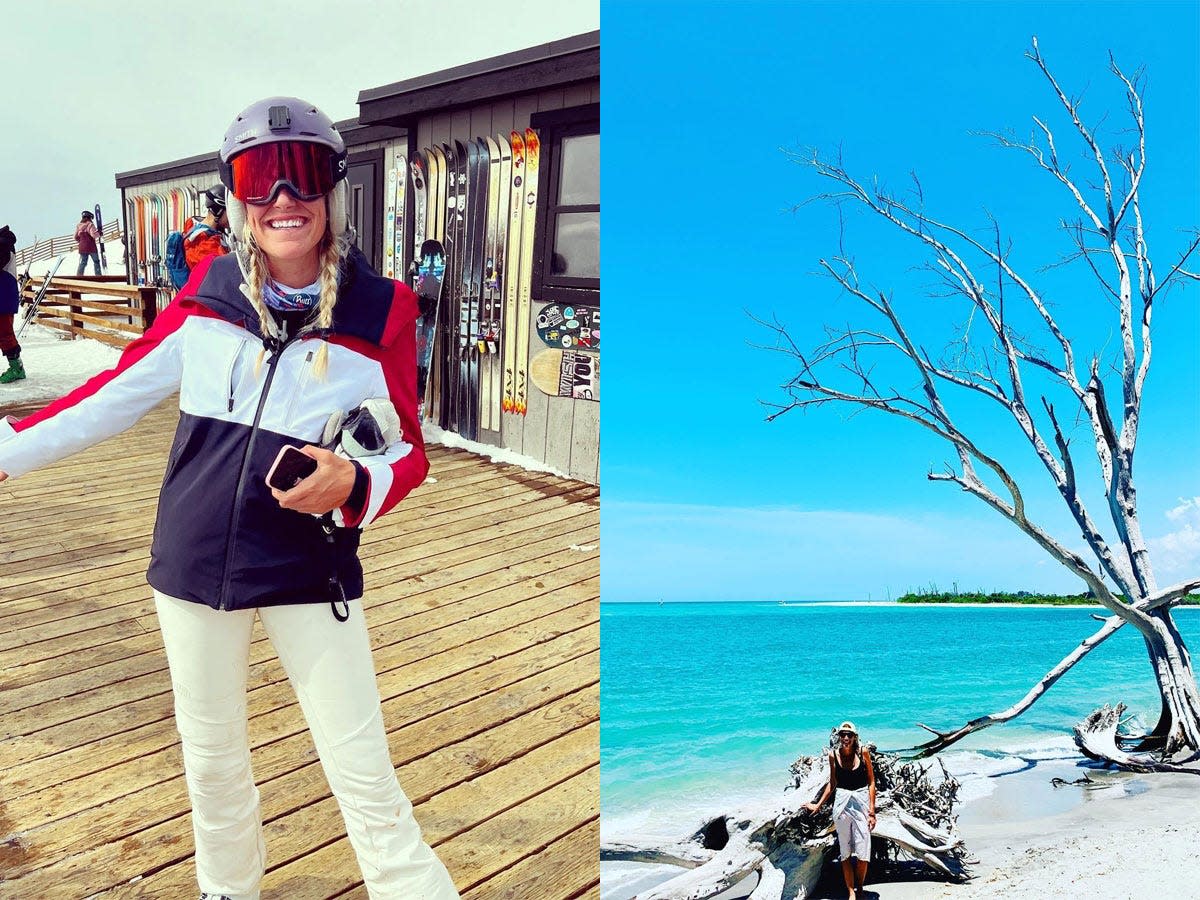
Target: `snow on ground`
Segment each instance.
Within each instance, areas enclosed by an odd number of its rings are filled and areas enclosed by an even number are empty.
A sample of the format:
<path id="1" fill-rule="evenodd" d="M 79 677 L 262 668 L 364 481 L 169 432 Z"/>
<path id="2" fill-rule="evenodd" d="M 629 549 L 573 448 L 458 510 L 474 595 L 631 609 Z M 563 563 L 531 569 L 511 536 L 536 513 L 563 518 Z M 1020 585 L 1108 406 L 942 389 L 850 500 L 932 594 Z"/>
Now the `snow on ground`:
<path id="1" fill-rule="evenodd" d="M 27 374 L 27 379 L 9 384 L 0 384 L 0 408 L 54 400 L 94 375 L 115 365 L 121 353 L 118 349 L 98 341 L 83 339 L 70 340 L 68 334 L 53 329 L 30 325 L 21 337 L 22 358 Z"/>
<path id="2" fill-rule="evenodd" d="M 0 408 L 51 401 L 64 394 L 94 375 L 115 365 L 121 353 L 118 349 L 95 340 L 73 339 L 65 332 L 30 324 L 21 336 L 22 358 L 27 374 L 27 379 L 10 384 L 0 384 Z M 105 247 L 108 263 L 107 274 L 125 275 L 123 243 L 108 241 Z M 38 285 L 53 265 L 54 258 L 34 262 L 29 266 L 34 285 Z M 79 259 L 78 253 L 66 254 L 55 277 L 75 275 Z"/>
<path id="3" fill-rule="evenodd" d="M 422 429 L 426 442 L 440 444 L 446 447 L 460 448 L 489 459 L 496 463 L 516 465 L 529 471 L 546 473 L 563 478 L 572 477 L 543 462 L 507 449 L 468 440 L 454 432 L 446 431 L 433 424 L 425 423 Z"/>

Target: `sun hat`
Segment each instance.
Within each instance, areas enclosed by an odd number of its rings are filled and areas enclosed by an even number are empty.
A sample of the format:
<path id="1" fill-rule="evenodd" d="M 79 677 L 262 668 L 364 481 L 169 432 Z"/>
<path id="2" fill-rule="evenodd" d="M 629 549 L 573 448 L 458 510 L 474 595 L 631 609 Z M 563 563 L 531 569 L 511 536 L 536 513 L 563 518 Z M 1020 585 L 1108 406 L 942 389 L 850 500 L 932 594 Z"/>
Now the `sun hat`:
<path id="1" fill-rule="evenodd" d="M 857 737 L 858 736 L 858 732 L 854 724 L 849 721 L 845 721 L 836 729 L 839 734 L 846 732 L 850 733 Z"/>

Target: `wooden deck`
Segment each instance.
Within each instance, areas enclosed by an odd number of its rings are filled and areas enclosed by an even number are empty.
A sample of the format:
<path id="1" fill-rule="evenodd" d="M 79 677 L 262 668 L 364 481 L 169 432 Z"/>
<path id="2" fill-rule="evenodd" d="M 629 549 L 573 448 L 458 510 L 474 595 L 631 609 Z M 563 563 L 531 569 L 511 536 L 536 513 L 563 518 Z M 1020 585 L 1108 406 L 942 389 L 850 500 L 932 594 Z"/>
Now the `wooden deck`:
<path id="1" fill-rule="evenodd" d="M 393 759 L 425 835 L 447 865 L 465 900 L 564 900 L 598 897 L 599 755 L 599 493 L 594 486 L 498 465 L 462 451 L 433 447 L 431 478 L 393 512 L 364 533 L 362 552 L 367 581 L 366 605 Z M 169 401 L 128 433 L 49 468 L 0 486 L 0 898 L 195 898 L 191 829 L 166 664 L 145 575 L 158 487 L 177 414 Z M 254 772 L 261 791 L 269 854 L 263 898 L 367 897 L 292 690 L 259 625 L 255 627 L 248 700 Z"/>

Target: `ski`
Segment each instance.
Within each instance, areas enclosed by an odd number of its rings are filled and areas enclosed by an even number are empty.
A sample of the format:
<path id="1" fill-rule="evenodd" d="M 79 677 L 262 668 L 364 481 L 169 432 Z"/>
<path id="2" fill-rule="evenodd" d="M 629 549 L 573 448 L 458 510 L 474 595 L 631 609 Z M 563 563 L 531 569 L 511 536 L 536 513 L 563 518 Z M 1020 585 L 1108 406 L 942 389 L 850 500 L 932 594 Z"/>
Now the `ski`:
<path id="1" fill-rule="evenodd" d="M 35 317 L 42 301 L 47 292 L 52 280 L 66 256 L 57 257 L 34 298 L 29 302 L 27 310 L 21 312 L 21 321 L 15 332 L 15 336 L 18 341 L 26 328 Z"/>
<path id="2" fill-rule="evenodd" d="M 94 207 L 94 214 L 95 222 L 99 237 L 97 242 L 100 259 L 100 270 L 102 275 L 107 274 L 107 263 L 103 237 L 104 233 L 103 223 L 100 204 L 97 203 Z"/>
<path id="3" fill-rule="evenodd" d="M 540 147 L 537 132 L 527 128 L 525 132 L 525 170 L 524 201 L 522 213 L 522 240 L 520 260 L 520 287 L 517 312 L 517 354 L 515 411 L 523 417 L 527 412 L 527 379 L 529 355 L 529 328 L 531 316 L 531 286 L 534 237 L 538 183 L 539 151 Z"/>
<path id="4" fill-rule="evenodd" d="M 469 205 L 471 261 L 469 276 L 469 318 L 467 336 L 468 379 L 466 392 L 467 402 L 467 438 L 473 440 L 478 439 L 481 399 L 481 365 L 483 358 L 478 348 L 482 307 L 483 280 L 487 261 L 486 231 L 489 190 L 488 185 L 490 161 L 485 143 L 473 138 L 469 143 L 473 148 L 473 168 L 469 180 Z"/>
<path id="5" fill-rule="evenodd" d="M 502 326 L 504 303 L 504 288 L 507 277 L 507 247 L 511 191 L 512 159 L 511 146 L 508 140 L 500 136 L 500 140 L 492 141 L 496 148 L 493 176 L 497 183 L 495 255 L 491 280 L 492 306 L 487 337 L 489 364 L 492 374 L 491 392 L 488 399 L 494 430 L 500 430 L 501 424 L 503 373 L 501 351 Z"/>
<path id="6" fill-rule="evenodd" d="M 489 161 L 487 171 L 487 212 L 484 239 L 484 262 L 479 323 L 476 340 L 478 356 L 480 390 L 479 395 L 479 421 L 481 429 L 494 431 L 499 429 L 500 424 L 498 416 L 493 423 L 491 396 L 493 392 L 493 358 L 489 353 L 489 346 L 496 293 L 494 289 L 497 258 L 496 246 L 498 226 L 499 180 L 500 159 L 498 144 L 491 138 L 480 139 L 481 149 L 485 147 Z"/>
<path id="7" fill-rule="evenodd" d="M 409 167 L 414 189 L 414 235 L 413 239 L 414 265 L 420 260 L 422 247 L 426 238 L 427 201 L 428 163 L 427 158 L 424 152 L 419 151 L 414 154 L 409 163 Z"/>
<path id="8" fill-rule="evenodd" d="M 406 251 L 405 232 L 408 197 L 407 191 L 408 183 L 408 165 L 406 155 L 397 151 L 396 164 L 393 170 L 396 180 L 394 187 L 394 199 L 395 211 L 393 239 L 389 248 L 394 255 L 394 265 L 395 277 L 403 278 Z"/>
<path id="9" fill-rule="evenodd" d="M 447 280 L 452 287 L 446 302 L 444 337 L 442 360 L 444 377 L 442 383 L 443 426 L 459 431 L 460 400 L 458 388 L 459 380 L 459 367 L 455 365 L 460 355 L 461 308 L 463 304 L 461 275 L 463 264 L 465 236 L 466 167 L 465 150 L 460 143 L 453 149 L 443 144 L 443 150 L 446 160 L 446 184 L 445 242 L 447 253 Z"/>
<path id="10" fill-rule="evenodd" d="M 396 274 L 398 265 L 395 252 L 396 238 L 396 198 L 397 168 L 393 167 L 388 170 L 386 198 L 384 248 L 383 275 L 388 278 L 394 278 Z"/>
<path id="11" fill-rule="evenodd" d="M 438 240 L 444 244 L 446 264 L 448 269 L 450 248 L 445 233 L 445 219 L 447 208 L 447 160 L 442 148 L 436 145 L 429 148 L 427 158 L 430 164 L 429 179 L 427 183 L 427 214 L 426 237 Z M 445 425 L 446 394 L 445 359 L 449 351 L 446 338 L 448 291 L 442 290 L 438 316 L 435 353 L 436 366 L 431 364 L 429 410 L 438 409 L 437 424 Z M 444 279 L 449 280 L 449 272 Z"/>
<path id="12" fill-rule="evenodd" d="M 511 185 L 507 253 L 509 271 L 505 286 L 503 326 L 504 351 L 503 356 L 503 385 L 502 408 L 503 412 L 516 412 L 515 362 L 516 358 L 516 313 L 518 290 L 518 268 L 521 240 L 521 218 L 524 190 L 524 139 L 521 133 L 514 130 L 510 134 L 512 180 Z"/>

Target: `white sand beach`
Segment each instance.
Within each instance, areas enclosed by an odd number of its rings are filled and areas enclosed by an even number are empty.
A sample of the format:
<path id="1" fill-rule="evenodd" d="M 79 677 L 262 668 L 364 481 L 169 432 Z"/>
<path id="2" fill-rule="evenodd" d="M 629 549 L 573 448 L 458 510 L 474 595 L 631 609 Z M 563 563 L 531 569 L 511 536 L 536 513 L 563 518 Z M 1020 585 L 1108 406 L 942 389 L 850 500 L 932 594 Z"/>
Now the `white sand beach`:
<path id="1" fill-rule="evenodd" d="M 980 900 L 994 898 L 1017 900 L 1052 897 L 1094 898 L 1098 900 L 1183 900 L 1200 896 L 1200 862 L 1194 853 L 1200 822 L 1200 777 L 1174 774 L 1134 775 L 1089 772 L 1096 785 L 1051 787 L 1048 780 L 1058 773 L 1039 766 L 1033 770 L 999 779 L 994 794 L 966 806 L 960 820 L 960 832 L 974 860 L 973 879 L 965 884 L 948 884 L 931 881 L 875 881 L 869 878 L 866 898 L 884 900 Z M 843 891 L 819 893 L 818 898 L 844 898 Z M 1060 777 L 1079 777 L 1085 770 L 1073 769 Z"/>

